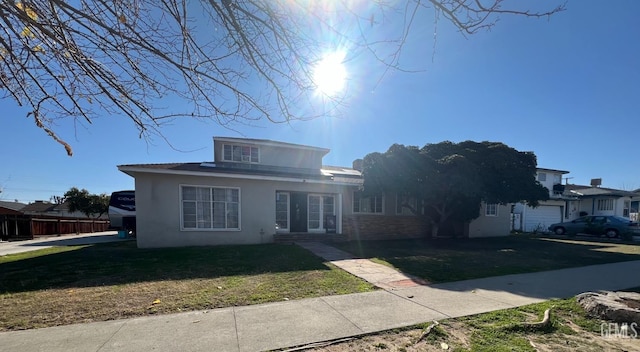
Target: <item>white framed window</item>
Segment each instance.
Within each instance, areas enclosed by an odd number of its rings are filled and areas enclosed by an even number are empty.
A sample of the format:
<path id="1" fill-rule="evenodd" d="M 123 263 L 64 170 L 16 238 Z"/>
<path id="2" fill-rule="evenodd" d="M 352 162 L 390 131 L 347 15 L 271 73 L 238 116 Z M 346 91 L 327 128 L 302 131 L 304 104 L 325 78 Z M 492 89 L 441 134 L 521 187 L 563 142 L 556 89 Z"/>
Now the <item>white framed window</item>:
<path id="1" fill-rule="evenodd" d="M 537 176 L 537 180 L 541 182 L 545 182 L 547 177 L 546 178 L 547 174 L 543 172 L 539 172 Z"/>
<path id="2" fill-rule="evenodd" d="M 276 192 L 276 231 L 286 232 L 289 231 L 290 215 L 289 216 L 290 200 L 290 196 L 288 192 Z"/>
<path id="3" fill-rule="evenodd" d="M 242 145 L 223 144 L 223 160 L 226 161 L 238 162 L 249 163 L 259 163 L 260 158 L 259 153 L 259 148 L 255 147 Z"/>
<path id="4" fill-rule="evenodd" d="M 356 213 L 379 214 L 383 214 L 383 196 L 380 194 L 368 196 L 365 197 L 361 191 L 355 191 L 353 195 L 353 212 Z"/>
<path id="5" fill-rule="evenodd" d="M 492 217 L 498 216 L 498 204 L 494 203 L 489 203 L 485 204 L 485 216 L 494 216 Z"/>
<path id="6" fill-rule="evenodd" d="M 240 230 L 240 188 L 230 188 L 203 186 L 191 186 L 181 185 L 181 228 L 185 230 Z"/>
<path id="7" fill-rule="evenodd" d="M 418 203 L 415 197 L 408 196 L 396 194 L 396 215 L 401 215 L 412 216 L 416 215 L 407 207 L 402 205 L 406 203 L 416 211 L 419 213 L 421 212 L 417 205 Z"/>
<path id="8" fill-rule="evenodd" d="M 609 211 L 613 210 L 613 199 L 609 198 L 610 199 L 598 199 L 597 202 L 597 210 L 600 211 Z"/>

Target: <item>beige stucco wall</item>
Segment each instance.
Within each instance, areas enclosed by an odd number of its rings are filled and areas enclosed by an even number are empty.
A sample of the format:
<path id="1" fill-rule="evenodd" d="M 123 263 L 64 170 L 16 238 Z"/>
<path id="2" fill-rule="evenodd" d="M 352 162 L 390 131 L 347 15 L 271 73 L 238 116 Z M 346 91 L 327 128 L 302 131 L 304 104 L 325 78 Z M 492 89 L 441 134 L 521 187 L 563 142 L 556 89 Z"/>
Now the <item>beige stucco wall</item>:
<path id="1" fill-rule="evenodd" d="M 364 229 L 354 229 L 348 220 L 353 218 L 352 205 L 353 192 L 358 187 L 335 184 L 326 184 L 298 181 L 252 180 L 210 176 L 175 175 L 140 172 L 135 174 L 137 226 L 137 243 L 140 248 L 265 243 L 273 242 L 275 230 L 275 196 L 277 191 L 301 192 L 336 195 L 336 213 L 342 205 L 342 212 L 337 218 L 339 225 L 346 224 L 344 229 L 338 228 L 338 233 L 344 233 L 348 235 L 360 234 Z M 180 185 L 197 186 L 237 187 L 240 191 L 240 230 L 225 230 L 221 231 L 203 230 L 181 230 L 181 208 Z M 505 236 L 510 233 L 510 206 L 499 206 L 498 217 L 486 217 L 482 207 L 480 217 L 471 222 L 469 229 L 469 237 Z M 413 224 L 418 218 L 407 216 L 395 216 L 395 196 L 385 194 L 384 205 L 385 215 L 367 215 L 361 217 L 381 221 L 386 218 L 397 222 L 392 230 L 388 228 L 384 231 L 393 236 L 421 235 L 425 232 Z"/>
<path id="2" fill-rule="evenodd" d="M 508 236 L 510 233 L 510 225 L 511 217 L 510 212 L 511 210 L 510 205 L 498 205 L 498 212 L 497 216 L 485 216 L 485 208 L 486 204 L 482 202 L 480 210 L 480 216 L 469 223 L 469 238 L 480 237 L 485 237 Z"/>
<path id="3" fill-rule="evenodd" d="M 301 182 L 290 182 L 223 178 L 215 177 L 138 173 L 135 175 L 137 226 L 137 243 L 140 248 L 157 247 L 192 246 L 234 244 L 251 244 L 272 242 L 275 231 L 275 191 L 293 191 L 328 194 L 347 194 L 351 193 L 347 186 Z M 210 231 L 181 230 L 181 215 L 180 185 L 233 187 L 240 188 L 240 230 Z"/>

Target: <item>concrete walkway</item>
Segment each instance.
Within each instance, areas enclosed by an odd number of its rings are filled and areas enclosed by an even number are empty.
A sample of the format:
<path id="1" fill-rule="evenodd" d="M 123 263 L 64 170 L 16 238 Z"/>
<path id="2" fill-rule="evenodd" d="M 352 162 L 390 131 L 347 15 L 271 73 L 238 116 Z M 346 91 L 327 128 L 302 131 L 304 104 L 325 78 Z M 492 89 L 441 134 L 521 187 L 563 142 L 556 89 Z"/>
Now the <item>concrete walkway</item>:
<path id="1" fill-rule="evenodd" d="M 376 286 L 383 289 L 390 290 L 429 284 L 422 279 L 402 273 L 390 267 L 373 262 L 367 259 L 362 259 L 355 257 L 351 254 L 343 251 L 331 246 L 316 242 L 301 242 L 296 244 L 303 248 L 328 261 L 340 268 L 371 283 Z"/>
<path id="2" fill-rule="evenodd" d="M 640 286 L 640 260 L 586 267 L 464 281 L 426 286 L 414 284 L 407 287 L 393 287 L 375 292 L 334 296 L 185 313 L 12 332 L 0 333 L 0 350 L 5 351 L 177 351 L 261 351 L 294 346 L 374 332 L 431 321 L 514 307 L 556 298 L 565 298 L 589 290 L 616 290 Z M 365 261 L 356 261 L 354 266 L 383 286 L 398 281 L 395 277 L 368 272 L 376 270 Z M 357 259 L 324 245 L 310 244 L 316 254 L 324 251 L 333 263 Z"/>

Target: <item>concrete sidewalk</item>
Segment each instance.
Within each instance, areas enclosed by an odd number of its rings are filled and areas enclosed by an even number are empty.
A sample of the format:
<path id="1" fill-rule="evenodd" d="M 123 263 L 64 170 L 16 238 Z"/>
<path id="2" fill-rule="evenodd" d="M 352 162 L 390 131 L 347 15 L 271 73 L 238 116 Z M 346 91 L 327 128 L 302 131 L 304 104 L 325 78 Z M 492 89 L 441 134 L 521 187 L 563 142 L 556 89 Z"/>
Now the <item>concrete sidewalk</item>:
<path id="1" fill-rule="evenodd" d="M 474 314 L 519 306 L 555 298 L 566 298 L 585 291 L 600 290 L 616 290 L 640 286 L 640 261 L 634 261 L 526 274 L 512 275 L 434 285 L 410 285 L 367 293 L 333 296 L 239 307 L 103 322 L 12 332 L 0 333 L 0 351 L 139 351 L 143 350 L 166 351 L 261 351 L 295 346 L 385 330 L 430 321 Z M 340 258 L 340 254 L 324 246 L 323 250 L 331 252 L 335 261 L 358 259 L 354 258 Z"/>
<path id="2" fill-rule="evenodd" d="M 443 289 L 450 293 L 459 292 L 468 292 L 481 293 L 492 292 L 492 296 L 501 291 L 507 292 L 512 295 L 533 298 L 539 297 L 543 300 L 568 297 L 583 292 L 591 290 L 607 290 L 631 288 L 640 286 L 639 261 L 616 263 L 525 274 L 503 276 L 431 285 L 423 280 L 397 271 L 387 266 L 373 262 L 367 259 L 356 258 L 351 254 L 325 244 L 313 242 L 305 242 L 296 244 L 346 271 L 386 290 L 396 291 L 403 290 L 409 295 L 414 291 L 423 291 L 427 289 Z M 412 290 L 408 288 L 417 288 Z"/>
<path id="3" fill-rule="evenodd" d="M 104 232 L 74 234 L 66 234 L 59 236 L 52 236 L 39 238 L 31 240 L 13 241 L 6 241 L 0 242 L 0 256 L 25 252 L 48 248 L 56 246 L 71 246 L 111 242 L 126 241 L 133 240 L 129 238 L 123 239 L 117 237 L 117 231 L 106 231 Z"/>

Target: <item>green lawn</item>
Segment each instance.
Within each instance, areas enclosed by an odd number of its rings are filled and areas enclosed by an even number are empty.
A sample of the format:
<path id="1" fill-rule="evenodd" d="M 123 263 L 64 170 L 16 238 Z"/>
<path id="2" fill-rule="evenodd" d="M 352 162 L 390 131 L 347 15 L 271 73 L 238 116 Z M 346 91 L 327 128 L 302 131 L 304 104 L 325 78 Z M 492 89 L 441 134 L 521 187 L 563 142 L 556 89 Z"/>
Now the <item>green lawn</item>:
<path id="1" fill-rule="evenodd" d="M 364 258 L 370 258 L 374 261 L 394 267 L 403 272 L 420 277 L 432 283 L 438 283 L 510 274 L 523 273 L 616 262 L 634 260 L 640 260 L 640 244 L 612 242 L 596 242 L 591 239 L 565 240 L 518 235 L 508 237 L 464 239 L 400 240 L 349 242 L 335 245 L 342 249 Z"/>
<path id="2" fill-rule="evenodd" d="M 149 249 L 138 249 L 132 241 L 89 246 L 59 247 L 0 257 L 0 331 L 32 328 L 92 321 L 98 321 L 154 314 L 244 305 L 338 294 L 372 291 L 373 286 L 331 265 L 324 264 L 322 260 L 296 245 L 259 245 Z"/>
<path id="3" fill-rule="evenodd" d="M 132 241 L 88 246 L 59 247 L 0 257 L 0 330 L 13 330 L 195 310 L 244 305 L 338 294 L 373 291 L 373 286 L 325 262 L 295 245 L 256 245 L 154 249 L 138 249 Z M 640 259 L 639 244 L 537 238 L 530 236 L 511 236 L 502 238 L 375 241 L 342 243 L 336 246 L 360 256 L 393 266 L 404 272 L 418 276 L 435 283 L 516 273 L 521 273 Z"/>

